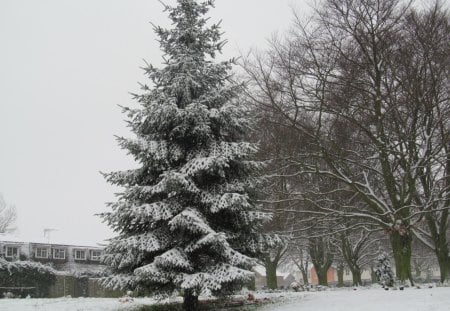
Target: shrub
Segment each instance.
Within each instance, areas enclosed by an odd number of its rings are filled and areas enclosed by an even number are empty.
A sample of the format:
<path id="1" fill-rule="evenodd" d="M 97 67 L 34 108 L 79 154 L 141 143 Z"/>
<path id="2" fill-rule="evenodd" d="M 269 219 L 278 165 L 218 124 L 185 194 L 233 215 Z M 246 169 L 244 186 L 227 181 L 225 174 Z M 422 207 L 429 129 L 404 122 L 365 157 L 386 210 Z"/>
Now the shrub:
<path id="1" fill-rule="evenodd" d="M 13 291 L 17 294 L 22 295 L 29 295 L 36 297 L 45 297 L 49 295 L 49 290 L 56 280 L 55 271 L 54 269 L 37 262 L 25 261 L 21 261 L 9 262 L 4 259 L 0 258 L 0 287 L 16 287 L 20 289 Z M 21 288 L 33 288 L 33 290 L 21 290 Z"/>

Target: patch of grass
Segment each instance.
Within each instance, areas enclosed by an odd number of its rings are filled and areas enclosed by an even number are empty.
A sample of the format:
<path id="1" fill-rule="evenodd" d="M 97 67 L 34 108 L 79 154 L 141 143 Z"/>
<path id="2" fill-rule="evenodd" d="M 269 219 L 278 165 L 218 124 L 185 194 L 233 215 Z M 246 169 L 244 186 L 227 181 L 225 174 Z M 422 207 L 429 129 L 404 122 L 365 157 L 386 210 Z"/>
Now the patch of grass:
<path id="1" fill-rule="evenodd" d="M 177 303 L 178 304 L 165 304 L 155 305 L 143 306 L 137 309 L 136 311 L 182 311 L 181 304 Z"/>

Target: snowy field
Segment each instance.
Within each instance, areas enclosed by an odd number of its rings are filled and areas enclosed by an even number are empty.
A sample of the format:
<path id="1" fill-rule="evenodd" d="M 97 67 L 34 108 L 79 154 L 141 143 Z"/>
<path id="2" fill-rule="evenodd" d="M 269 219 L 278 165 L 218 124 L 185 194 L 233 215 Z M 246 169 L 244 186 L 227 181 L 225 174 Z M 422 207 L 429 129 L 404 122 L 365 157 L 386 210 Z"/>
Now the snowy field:
<path id="1" fill-rule="evenodd" d="M 52 311 L 56 310 L 73 311 L 132 311 L 143 305 L 148 305 L 156 303 L 154 299 L 144 298 L 135 299 L 133 303 L 121 303 L 118 299 L 110 298 L 55 298 L 51 299 L 0 299 L 0 311 Z"/>
<path id="2" fill-rule="evenodd" d="M 376 311 L 381 310 L 386 311 L 390 310 L 401 311 L 441 311 L 450 310 L 450 287 L 441 288 L 422 289 L 408 288 L 403 291 L 397 290 L 384 291 L 380 288 L 365 289 L 361 288 L 356 290 L 348 289 L 330 290 L 319 292 L 312 292 L 265 294 L 257 294 L 256 298 L 261 299 L 265 298 L 282 300 L 282 302 L 261 306 L 257 311 L 319 311 L 324 310 L 329 311 Z M 60 298 L 56 299 L 0 299 L 0 310 L 5 311 L 51 311 L 55 310 L 76 311 L 131 311 L 136 309 L 140 306 L 154 304 L 155 300 L 149 298 L 135 299 L 133 303 L 120 303 L 118 299 L 102 298 Z"/>
<path id="3" fill-rule="evenodd" d="M 318 292 L 310 292 L 304 293 L 302 297 L 294 300 L 291 298 L 287 299 L 283 304 L 268 305 L 259 309 L 258 311 L 320 311 L 324 310 L 329 311 L 388 311 L 392 310 L 399 311 L 446 311 L 450 310 L 450 287 L 439 287 L 441 288 L 422 289 L 408 288 L 403 291 L 397 290 L 392 290 L 386 291 L 380 288 L 373 288 L 369 289 L 359 288 L 357 290 L 347 289 L 333 290 Z"/>

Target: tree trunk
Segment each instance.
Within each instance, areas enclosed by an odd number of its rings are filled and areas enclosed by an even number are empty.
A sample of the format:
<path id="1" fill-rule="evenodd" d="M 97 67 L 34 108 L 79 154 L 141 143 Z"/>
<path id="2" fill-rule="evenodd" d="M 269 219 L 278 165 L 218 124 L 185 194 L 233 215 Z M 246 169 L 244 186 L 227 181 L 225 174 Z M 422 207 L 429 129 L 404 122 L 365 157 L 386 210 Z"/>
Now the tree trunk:
<path id="1" fill-rule="evenodd" d="M 448 248 L 447 244 L 439 245 L 438 243 L 436 246 L 436 250 L 435 250 L 437 257 L 440 270 L 440 280 L 443 284 L 448 277 L 449 275 L 449 263 Z"/>
<path id="2" fill-rule="evenodd" d="M 194 295 L 192 291 L 193 290 L 185 290 L 183 299 L 182 310 L 185 311 L 197 311 L 198 309 L 198 296 Z"/>
<path id="3" fill-rule="evenodd" d="M 433 240 L 435 248 L 435 252 L 439 266 L 440 270 L 440 280 L 442 283 L 448 278 L 450 270 L 449 251 L 447 239 L 448 223 L 447 219 L 448 217 L 448 210 L 442 211 L 440 222 L 437 224 L 435 224 L 434 220 L 429 214 L 427 219 L 430 230 Z"/>
<path id="4" fill-rule="evenodd" d="M 266 274 L 266 279 L 267 285 L 269 289 L 274 289 L 274 290 L 278 288 L 277 281 L 276 268 L 277 270 L 277 262 L 274 262 L 269 259 L 271 258 L 267 259 L 266 260 L 265 264 Z"/>
<path id="5" fill-rule="evenodd" d="M 330 249 L 330 242 L 322 237 L 320 238 L 309 238 L 309 253 L 318 278 L 319 285 L 328 286 L 327 277 L 327 272 L 331 265 L 333 261 L 333 254 Z"/>
<path id="6" fill-rule="evenodd" d="M 361 272 L 359 268 L 352 268 L 354 269 L 350 269 L 352 273 L 352 276 L 353 286 L 361 286 L 362 284 Z"/>
<path id="7" fill-rule="evenodd" d="M 421 278 L 422 270 L 421 272 L 421 267 L 418 261 L 419 260 L 414 260 L 415 271 L 415 275 L 416 279 L 419 278 Z"/>
<path id="8" fill-rule="evenodd" d="M 339 265 L 337 269 L 337 274 L 338 280 L 337 287 L 344 287 L 344 267 L 341 265 Z"/>
<path id="9" fill-rule="evenodd" d="M 371 282 L 372 284 L 376 284 L 377 282 L 377 276 L 373 267 L 373 266 L 370 267 L 371 277 Z"/>
<path id="10" fill-rule="evenodd" d="M 306 286 L 309 285 L 308 275 L 307 270 L 303 270 L 303 268 L 301 271 L 304 285 Z"/>
<path id="11" fill-rule="evenodd" d="M 327 275 L 327 270 L 326 270 L 322 268 L 317 269 L 316 267 L 316 272 L 318 279 L 318 285 L 327 286 L 328 286 Z"/>
<path id="12" fill-rule="evenodd" d="M 414 283 L 412 278 L 411 267 L 411 244 L 412 240 L 409 233 L 400 234 L 399 231 L 393 231 L 390 237 L 390 240 L 394 256 L 396 271 L 396 278 L 403 282 L 409 280 L 412 286 Z"/>

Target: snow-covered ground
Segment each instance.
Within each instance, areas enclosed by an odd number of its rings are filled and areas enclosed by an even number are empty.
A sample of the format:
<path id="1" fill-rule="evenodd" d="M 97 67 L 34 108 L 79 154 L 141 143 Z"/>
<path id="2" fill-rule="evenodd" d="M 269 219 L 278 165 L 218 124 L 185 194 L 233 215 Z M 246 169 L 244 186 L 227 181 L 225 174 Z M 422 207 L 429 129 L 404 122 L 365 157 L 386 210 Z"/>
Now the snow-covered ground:
<path id="1" fill-rule="evenodd" d="M 73 311 L 131 311 L 136 309 L 140 306 L 145 305 L 154 304 L 156 300 L 149 298 L 142 298 L 136 299 L 132 302 L 122 303 L 117 299 L 109 298 L 55 298 L 51 299 L 0 299 L 0 311 L 52 311 L 56 310 Z"/>
<path id="2" fill-rule="evenodd" d="M 349 289 L 344 289 L 302 293 L 304 296 L 293 299 L 292 297 L 286 298 L 283 304 L 274 304 L 263 307 L 257 311 L 320 311 L 324 310 L 329 311 L 358 311 L 362 310 L 367 311 L 393 310 L 398 311 L 441 311 L 450 310 L 450 287 L 440 287 L 438 288 L 426 288 L 422 289 L 408 288 L 403 291 L 397 290 L 392 290 L 386 291 L 381 288 L 373 288 L 369 289 L 359 288 L 357 290 Z"/>
<path id="3" fill-rule="evenodd" d="M 348 289 L 330 290 L 318 292 L 284 293 L 263 294 L 259 293 L 255 295 L 257 299 L 276 299 L 283 301 L 259 307 L 258 311 L 335 311 L 373 311 L 378 310 L 413 311 L 439 311 L 450 310 L 450 287 L 441 287 L 439 288 L 426 288 L 420 289 L 408 288 L 403 291 L 397 290 L 386 291 L 380 288 L 374 288 L 368 289 L 360 288 L 356 290 Z M 118 299 L 102 298 L 60 298 L 56 299 L 0 299 L 0 311 L 51 311 L 55 310 L 76 311 L 131 311 L 142 305 L 154 304 L 156 300 L 149 298 L 140 298 L 131 303 L 120 303 Z"/>

